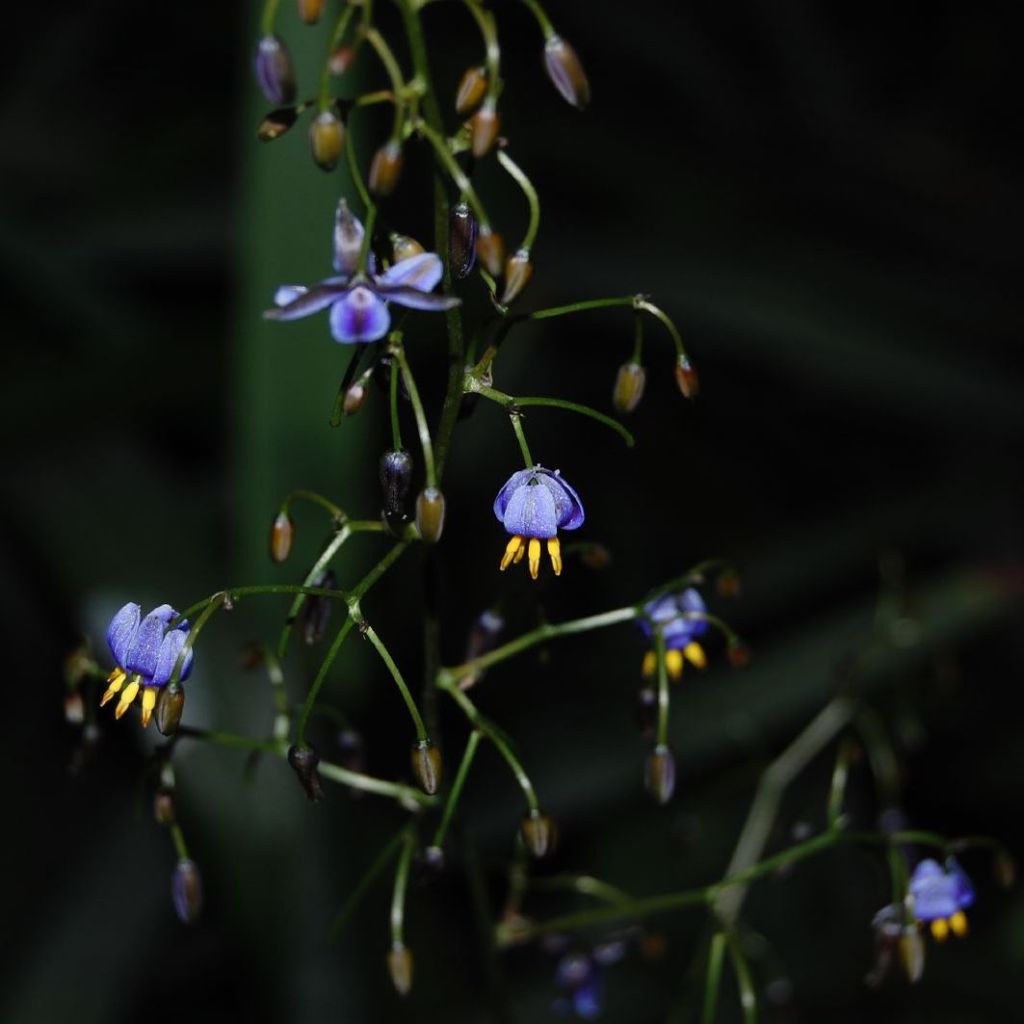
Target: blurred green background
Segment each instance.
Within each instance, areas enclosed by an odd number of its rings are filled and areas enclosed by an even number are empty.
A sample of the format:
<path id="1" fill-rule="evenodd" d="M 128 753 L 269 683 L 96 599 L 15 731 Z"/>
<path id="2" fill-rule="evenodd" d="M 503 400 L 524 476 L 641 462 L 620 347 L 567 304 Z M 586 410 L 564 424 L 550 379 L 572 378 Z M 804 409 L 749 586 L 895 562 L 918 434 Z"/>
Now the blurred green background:
<path id="1" fill-rule="evenodd" d="M 519 456 L 502 414 L 483 407 L 457 433 L 446 485 L 450 516 L 440 550 L 444 661 L 459 661 L 473 617 L 499 604 L 513 636 L 546 615 L 556 621 L 617 606 L 707 555 L 728 555 L 743 571 L 742 597 L 713 605 L 743 632 L 755 654 L 745 674 L 730 672 L 718 647 L 707 674 L 687 680 L 672 704 L 680 783 L 669 807 L 655 808 L 641 787 L 645 747 L 632 718 L 643 642 L 628 628 L 564 642 L 496 669 L 478 691 L 481 707 L 511 733 L 564 840 L 548 871 L 590 871 L 640 895 L 699 885 L 721 876 L 761 769 L 836 690 L 836 669 L 875 635 L 880 562 L 906 567 L 897 645 L 872 661 L 870 702 L 899 756 L 899 806 L 910 824 L 952 834 L 993 832 L 1019 851 L 1022 750 L 1014 697 L 1024 660 L 1017 617 L 1022 576 L 1019 243 L 1022 213 L 1017 60 L 1008 7 L 908 4 L 837 9 L 797 2 L 677 5 L 553 5 L 551 15 L 587 63 L 595 101 L 583 116 L 562 103 L 543 76 L 537 28 L 520 4 L 496 4 L 505 43 L 504 133 L 542 194 L 543 221 L 526 309 L 606 294 L 651 293 L 679 322 L 703 381 L 700 400 L 686 404 L 674 387 L 670 344 L 650 330 L 647 397 L 630 422 L 640 444 L 630 451 L 593 422 L 535 409 L 525 424 L 535 456 L 567 474 L 587 503 L 585 539 L 608 545 L 613 563 L 601 573 L 572 562 L 558 583 L 496 573 L 504 538 L 489 505 Z M 533 946 L 491 958 L 469 892 L 466 850 L 497 908 L 521 806 L 516 786 L 489 750 L 471 781 L 450 871 L 413 891 L 408 914 L 417 985 L 402 1003 L 386 976 L 388 881 L 372 890 L 340 944 L 326 943 L 330 920 L 403 813 L 332 787 L 322 805 L 308 805 L 283 763 L 261 763 L 247 781 L 243 755 L 184 743 L 177 755 L 181 818 L 208 894 L 203 920 L 186 930 L 170 909 L 171 843 L 151 820 L 140 730 L 101 714 L 102 737 L 87 767 L 70 773 L 79 736 L 61 720 L 62 656 L 86 635 L 98 646 L 109 615 L 126 600 L 184 606 L 228 584 L 297 580 L 326 531 L 316 512 L 300 509 L 298 551 L 283 568 L 265 558 L 266 527 L 282 495 L 297 485 L 324 490 L 360 517 L 377 513 L 376 458 L 388 443 L 385 396 L 373 390 L 362 414 L 333 430 L 326 423 L 348 353 L 329 343 L 325 318 L 268 326 L 259 317 L 278 282 L 315 280 L 328 270 L 331 214 L 345 181 L 311 165 L 302 127 L 268 148 L 253 139 L 265 106 L 249 75 L 257 12 L 241 4 L 166 4 L 152 32 L 127 0 L 11 10 L 0 82 L 0 285 L 4 306 L 2 602 L 9 667 L 3 738 L 7 955 L 0 970 L 0 1020 L 19 1024 L 160 1021 L 553 1020 L 555 956 Z M 871 916 L 889 897 L 879 858 L 850 851 L 826 855 L 752 891 L 745 921 L 766 939 L 754 966 L 769 1021 L 1004 1021 L 1016 1018 L 1024 923 L 1020 894 L 997 889 L 983 855 L 964 861 L 980 892 L 970 939 L 931 950 L 924 980 L 913 990 L 897 975 L 875 992 L 862 984 L 872 962 Z M 496 384 L 513 393 L 559 394 L 608 410 L 615 369 L 631 352 L 630 314 L 611 311 L 522 328 L 503 351 Z M 238 666 L 243 643 L 274 634 L 285 604 L 249 599 L 204 632 L 185 720 L 259 735 L 270 727 L 265 683 Z M 699 1019 L 700 911 L 650 922 L 667 946 L 660 960 L 634 954 L 608 971 L 605 1019 L 635 1022 Z M 352 641 L 331 677 L 328 696 L 366 737 L 370 771 L 391 778 L 407 773 L 408 723 L 381 665 Z M 367 612 L 411 679 L 420 671 L 421 553 L 412 552 L 366 602 Z M 423 14 L 445 111 L 463 68 L 480 58 L 472 24 L 458 4 L 434 4 Z M 786 796 L 772 846 L 822 826 L 831 752 Z M 414 146 L 391 219 L 429 242 L 429 160 Z M 432 410 L 443 386 L 442 319 L 420 317 L 407 342 Z M 311 92 L 327 28 L 304 29 L 286 0 L 279 23 L 300 68 L 300 94 Z M 525 226 L 522 198 L 485 168 L 479 180 L 510 239 Z M 883 808 L 864 764 L 851 779 L 850 812 L 867 829 Z M 382 551 L 373 537 L 338 563 L 343 586 Z M 303 694 L 318 655 L 303 649 L 287 665 L 290 693 Z M 371 117 L 355 137 L 365 158 L 387 129 Z M 449 763 L 462 747 L 464 725 L 445 711 Z M 740 1019 L 727 979 L 720 1020 Z M 336 738 L 321 724 L 314 741 L 331 758 Z M 543 917 L 567 905 L 541 899 L 530 905 Z M 380 4 L 383 28 L 399 36 L 392 10 Z"/>

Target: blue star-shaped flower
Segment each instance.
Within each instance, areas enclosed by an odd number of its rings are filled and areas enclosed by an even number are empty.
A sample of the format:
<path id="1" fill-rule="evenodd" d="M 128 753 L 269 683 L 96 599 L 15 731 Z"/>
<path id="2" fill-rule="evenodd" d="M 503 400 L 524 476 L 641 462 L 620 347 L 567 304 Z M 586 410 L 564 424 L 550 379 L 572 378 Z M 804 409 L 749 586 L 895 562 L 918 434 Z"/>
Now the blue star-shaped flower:
<path id="1" fill-rule="evenodd" d="M 396 263 L 379 275 L 372 260 L 365 272 L 357 272 L 364 231 L 362 224 L 349 212 L 344 199 L 339 204 L 335 222 L 333 267 L 340 275 L 329 277 L 312 286 L 288 285 L 278 288 L 274 298 L 276 308 L 266 311 L 263 317 L 275 320 L 295 320 L 329 308 L 331 333 L 335 341 L 344 344 L 375 341 L 385 336 L 390 326 L 389 302 L 421 310 L 447 310 L 461 303 L 457 297 L 430 294 L 441 280 L 444 265 L 436 253 L 422 252 Z"/>
<path id="2" fill-rule="evenodd" d="M 160 605 L 142 618 L 140 604 L 128 603 L 116 613 L 107 629 L 107 642 L 117 665 L 108 678 L 108 687 L 100 702 L 102 707 L 121 691 L 121 695 L 115 710 L 115 718 L 121 718 L 142 689 L 142 725 L 147 727 L 155 705 L 159 689 L 169 681 L 190 629 L 186 619 L 169 629 L 169 624 L 179 616 L 169 604 Z M 190 647 L 183 662 L 180 679 L 185 680 L 191 672 L 193 653 Z"/>
<path id="3" fill-rule="evenodd" d="M 519 562 L 527 552 L 530 575 L 535 580 L 538 576 L 541 554 L 540 540 L 546 540 L 548 553 L 556 576 L 562 572 L 562 561 L 557 530 L 574 530 L 584 523 L 584 510 L 578 493 L 559 475 L 538 465 L 513 474 L 499 491 L 493 506 L 495 515 L 511 536 L 500 564 L 501 572 L 514 562 Z"/>
<path id="4" fill-rule="evenodd" d="M 675 680 L 681 678 L 685 659 L 698 668 L 705 668 L 707 661 L 706 654 L 695 638 L 707 633 L 708 625 L 706 619 L 698 617 L 706 614 L 706 605 L 699 592 L 691 587 L 677 593 L 664 594 L 647 603 L 644 608 L 644 616 L 637 620 L 640 628 L 648 639 L 653 639 L 656 629 L 660 627 L 664 640 L 666 652 L 665 662 L 669 677 Z M 657 668 L 657 651 L 651 650 L 645 654 L 642 670 L 645 677 L 653 676 Z"/>
<path id="5" fill-rule="evenodd" d="M 920 921 L 927 922 L 935 939 L 943 941 L 951 930 L 957 937 L 967 934 L 967 921 L 964 910 L 974 903 L 975 895 L 971 882 L 955 860 L 950 857 L 944 869 L 935 859 L 927 858 L 917 863 L 909 883 L 909 892 L 915 917 Z"/>

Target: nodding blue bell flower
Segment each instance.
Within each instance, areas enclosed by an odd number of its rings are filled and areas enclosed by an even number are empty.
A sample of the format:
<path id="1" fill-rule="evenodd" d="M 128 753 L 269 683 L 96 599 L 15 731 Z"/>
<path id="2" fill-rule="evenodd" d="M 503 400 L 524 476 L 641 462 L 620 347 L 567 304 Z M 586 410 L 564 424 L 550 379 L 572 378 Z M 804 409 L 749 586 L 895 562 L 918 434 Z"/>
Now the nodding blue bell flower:
<path id="1" fill-rule="evenodd" d="M 702 647 L 695 638 L 707 632 L 708 624 L 707 619 L 687 616 L 703 616 L 706 612 L 706 605 L 699 592 L 691 587 L 677 593 L 669 593 L 656 598 L 644 606 L 644 616 L 638 619 L 639 626 L 648 639 L 654 639 L 656 629 L 660 627 L 664 639 L 666 668 L 670 679 L 677 680 L 681 678 L 686 660 L 699 669 L 706 667 L 707 657 Z M 657 672 L 657 651 L 652 649 L 645 654 L 642 666 L 643 675 L 649 678 Z"/>
<path id="2" fill-rule="evenodd" d="M 107 641 L 116 664 L 107 681 L 108 686 L 100 701 L 101 707 L 120 694 L 115 710 L 115 718 L 120 719 L 142 691 L 141 714 L 143 727 L 148 725 L 154 709 L 159 691 L 170 679 L 189 633 L 190 626 L 186 619 L 168 628 L 179 615 L 170 605 L 164 604 L 152 610 L 143 618 L 139 604 L 127 603 L 116 613 L 107 629 Z M 193 653 L 190 647 L 181 666 L 180 680 L 185 680 L 192 670 Z"/>
<path id="3" fill-rule="evenodd" d="M 280 286 L 274 296 L 275 308 L 264 312 L 265 319 L 290 321 L 328 309 L 332 336 L 337 343 L 346 344 L 375 341 L 385 336 L 390 328 L 389 302 L 420 310 L 447 310 L 461 303 L 457 297 L 431 294 L 441 279 L 443 271 L 441 258 L 434 253 L 422 252 L 394 264 L 382 273 L 377 273 L 373 260 L 363 272 L 357 268 L 364 232 L 362 224 L 349 211 L 343 199 L 337 209 L 334 237 L 334 268 L 340 275 L 326 278 L 311 287 L 296 285 Z"/>
<path id="4" fill-rule="evenodd" d="M 944 941 L 951 932 L 959 937 L 965 936 L 969 928 L 964 910 L 973 904 L 975 897 L 973 886 L 967 876 L 953 858 L 948 859 L 944 869 L 936 860 L 928 858 L 919 862 L 912 873 L 909 884 L 909 895 L 914 915 L 920 921 L 929 923 L 932 935 L 938 941 Z"/>
<path id="5" fill-rule="evenodd" d="M 513 474 L 499 491 L 493 506 L 494 513 L 511 537 L 500 563 L 501 572 L 514 562 L 519 563 L 527 552 L 530 576 L 537 580 L 541 557 L 541 540 L 545 540 L 548 554 L 555 574 L 560 575 L 563 563 L 557 533 L 559 529 L 574 530 L 584 523 L 584 510 L 578 494 L 560 475 L 559 471 L 553 472 L 539 465 Z"/>

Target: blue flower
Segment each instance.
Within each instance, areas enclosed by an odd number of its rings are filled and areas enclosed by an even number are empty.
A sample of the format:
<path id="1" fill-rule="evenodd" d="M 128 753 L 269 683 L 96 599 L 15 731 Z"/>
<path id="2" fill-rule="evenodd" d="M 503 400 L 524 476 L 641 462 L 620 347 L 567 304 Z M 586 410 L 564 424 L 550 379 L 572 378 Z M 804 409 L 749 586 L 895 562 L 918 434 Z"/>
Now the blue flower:
<path id="1" fill-rule="evenodd" d="M 514 562 L 519 562 L 527 551 L 530 575 L 535 580 L 538 576 L 541 554 L 540 540 L 546 540 L 548 553 L 556 576 L 562 572 L 562 560 L 557 530 L 575 530 L 584 523 L 584 511 L 578 493 L 559 475 L 538 465 L 513 474 L 499 491 L 493 506 L 494 513 L 511 537 L 500 563 L 501 572 Z"/>
<path id="2" fill-rule="evenodd" d="M 179 615 L 170 605 L 164 604 L 152 610 L 143 618 L 139 604 L 127 603 L 116 613 L 107 629 L 107 642 L 116 664 L 108 679 L 108 687 L 99 703 L 103 706 L 120 692 L 121 696 L 115 709 L 115 718 L 121 718 L 142 689 L 142 725 L 147 727 L 155 705 L 159 689 L 168 682 L 186 641 L 190 627 L 186 619 L 168 628 Z M 185 680 L 191 672 L 193 653 L 190 647 L 184 659 L 179 679 Z"/>
<path id="3" fill-rule="evenodd" d="M 430 294 L 441 280 L 443 269 L 441 258 L 434 253 L 422 252 L 396 263 L 379 275 L 372 260 L 365 272 L 357 271 L 364 233 L 363 225 L 350 213 L 343 199 L 338 206 L 334 235 L 334 268 L 340 275 L 326 278 L 311 287 L 292 285 L 280 286 L 274 296 L 275 308 L 264 312 L 264 318 L 275 320 L 295 320 L 328 308 L 332 337 L 341 344 L 375 341 L 385 336 L 390 326 L 389 301 L 417 310 L 447 310 L 461 303 L 457 297 Z"/>
<path id="4" fill-rule="evenodd" d="M 909 893 L 914 914 L 919 921 L 928 922 L 933 936 L 938 941 L 944 941 L 951 930 L 958 938 L 967 934 L 967 920 L 964 910 L 974 903 L 975 895 L 971 882 L 955 860 L 950 857 L 944 869 L 936 860 L 928 858 L 917 863 L 909 883 Z"/>
<path id="5" fill-rule="evenodd" d="M 638 619 L 640 629 L 648 639 L 653 639 L 659 627 L 663 636 L 666 651 L 665 662 L 669 676 L 674 680 L 681 678 L 685 660 L 701 669 L 706 666 L 707 660 L 704 650 L 695 639 L 707 632 L 706 606 L 699 592 L 691 587 L 677 593 L 664 594 L 647 603 L 644 607 L 644 616 Z M 657 667 L 657 652 L 651 649 L 645 655 L 642 668 L 644 677 L 654 676 Z"/>
<path id="6" fill-rule="evenodd" d="M 567 992 L 567 996 L 556 1002 L 556 1009 L 567 1011 L 584 1020 L 593 1020 L 599 1016 L 602 1009 L 604 989 L 604 977 L 601 968 L 594 958 L 585 954 L 573 952 L 562 957 L 556 969 L 556 982 L 559 987 Z"/>

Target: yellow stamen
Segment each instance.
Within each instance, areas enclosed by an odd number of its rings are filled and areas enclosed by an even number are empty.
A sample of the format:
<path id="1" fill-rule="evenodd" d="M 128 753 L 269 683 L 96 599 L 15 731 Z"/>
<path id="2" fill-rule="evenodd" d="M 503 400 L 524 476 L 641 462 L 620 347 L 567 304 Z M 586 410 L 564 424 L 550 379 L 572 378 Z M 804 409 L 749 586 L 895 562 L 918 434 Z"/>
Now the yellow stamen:
<path id="1" fill-rule="evenodd" d="M 646 679 L 654 676 L 657 666 L 657 659 L 656 652 L 652 650 L 645 653 L 642 664 L 642 674 Z"/>
<path id="2" fill-rule="evenodd" d="M 117 666 L 109 675 L 107 681 L 109 684 L 100 701 L 100 707 L 104 706 L 116 695 L 121 688 L 126 678 L 126 672 L 121 668 Z"/>
<path id="3" fill-rule="evenodd" d="M 125 713 L 136 697 L 140 688 L 140 683 L 136 676 L 127 686 L 121 696 L 115 709 L 115 718 L 120 719 Z"/>
<path id="4" fill-rule="evenodd" d="M 517 551 L 514 559 L 514 563 L 517 564 L 521 561 L 526 553 L 527 548 L 525 542 L 521 541 L 520 545 Z"/>
<path id="5" fill-rule="evenodd" d="M 936 919 L 931 922 L 930 927 L 931 932 L 935 940 L 939 942 L 944 942 L 947 938 L 949 934 L 949 923 L 944 919 Z"/>
<path id="6" fill-rule="evenodd" d="M 541 553 L 540 541 L 535 538 L 530 538 L 529 543 L 528 557 L 529 571 L 532 579 L 536 580 L 538 578 Z"/>
<path id="7" fill-rule="evenodd" d="M 158 692 L 156 688 L 147 686 L 143 688 L 141 708 L 141 720 L 143 728 L 147 727 L 156 703 Z"/>
<path id="8" fill-rule="evenodd" d="M 965 937 L 968 933 L 968 923 L 967 918 L 963 911 L 958 911 L 947 920 L 953 933 L 959 938 Z"/>
<path id="9" fill-rule="evenodd" d="M 707 664 L 707 660 L 706 655 L 702 647 L 697 642 L 691 642 L 683 648 L 683 656 L 693 665 L 699 669 L 704 669 Z"/>
<path id="10" fill-rule="evenodd" d="M 523 547 L 523 538 L 518 535 L 514 535 L 509 541 L 506 548 L 500 563 L 500 571 L 505 571 L 515 558 L 517 560 L 521 555 Z"/>
<path id="11" fill-rule="evenodd" d="M 555 575 L 557 576 L 561 574 L 563 565 L 560 548 L 560 542 L 556 536 L 547 540 L 547 549 Z"/>
<path id="12" fill-rule="evenodd" d="M 682 676 L 684 664 L 683 655 L 679 650 L 674 649 L 666 651 L 665 658 L 666 667 L 669 677 L 673 680 L 679 680 Z"/>

